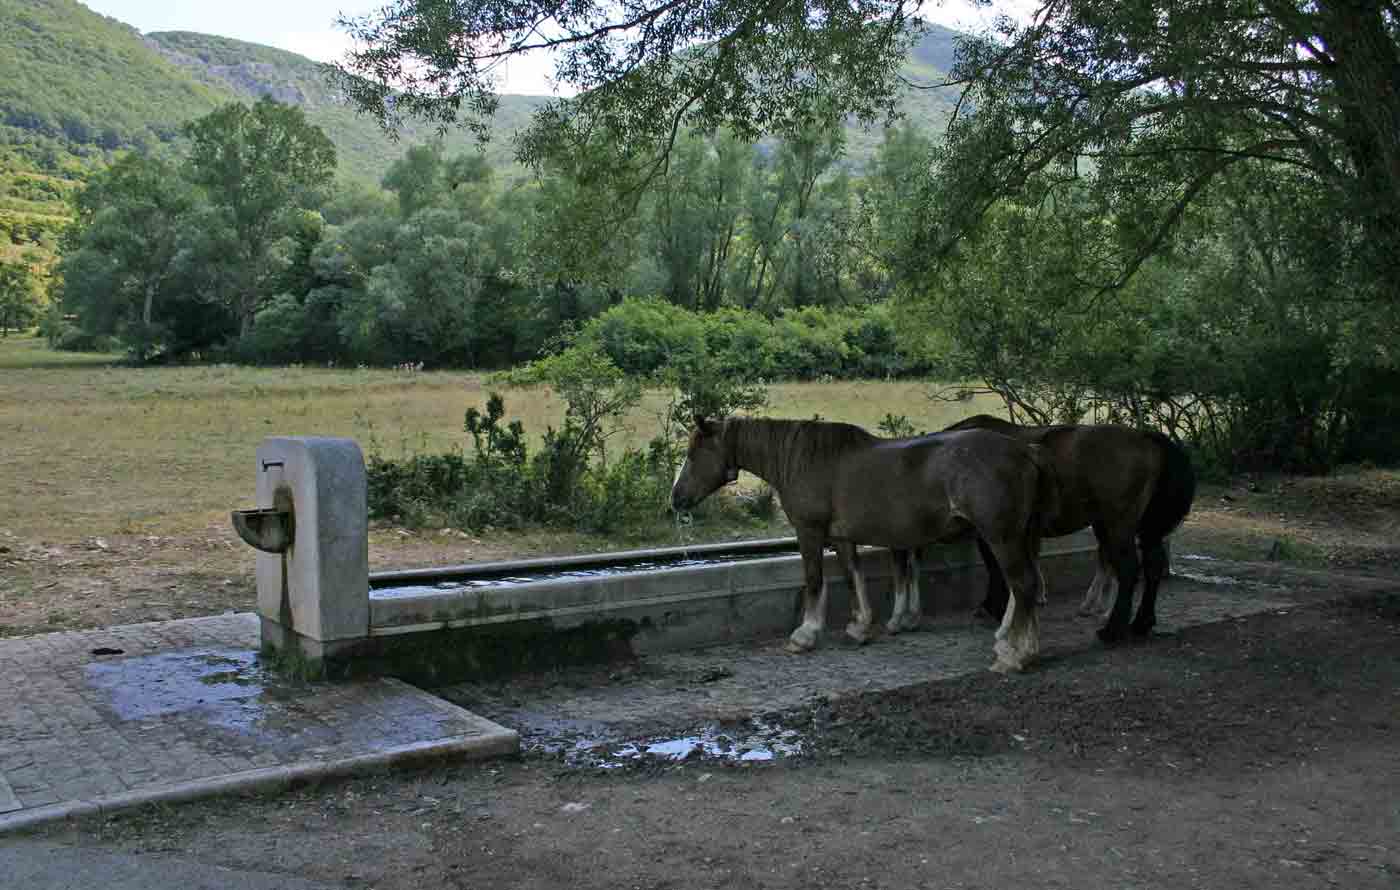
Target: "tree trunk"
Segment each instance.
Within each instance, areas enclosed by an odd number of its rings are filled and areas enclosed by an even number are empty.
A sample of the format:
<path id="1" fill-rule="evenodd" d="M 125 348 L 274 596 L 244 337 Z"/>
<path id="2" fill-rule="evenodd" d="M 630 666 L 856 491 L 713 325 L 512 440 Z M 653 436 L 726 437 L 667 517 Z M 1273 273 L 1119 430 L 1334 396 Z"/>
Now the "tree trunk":
<path id="1" fill-rule="evenodd" d="M 1389 32 L 1379 4 L 1355 0 L 1319 0 L 1316 27 L 1335 62 L 1335 74 L 1345 131 L 1343 136 L 1357 170 L 1357 197 L 1364 210 L 1363 224 L 1371 236 L 1376 261 L 1393 267 L 1400 242 L 1400 141 L 1400 54 Z"/>

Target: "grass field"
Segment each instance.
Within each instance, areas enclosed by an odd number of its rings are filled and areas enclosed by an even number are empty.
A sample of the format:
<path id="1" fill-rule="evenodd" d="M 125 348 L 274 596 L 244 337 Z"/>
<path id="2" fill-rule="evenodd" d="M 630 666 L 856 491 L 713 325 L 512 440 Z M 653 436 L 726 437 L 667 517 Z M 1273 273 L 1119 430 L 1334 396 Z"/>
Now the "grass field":
<path id="1" fill-rule="evenodd" d="M 111 356 L 55 353 L 33 338 L 0 338 L 0 637 L 252 609 L 254 553 L 237 539 L 229 524 L 228 510 L 253 505 L 256 445 L 267 435 L 347 435 L 392 457 L 402 450 L 438 450 L 465 444 L 461 421 L 467 407 L 483 405 L 489 390 L 481 374 L 310 368 L 263 369 L 217 366 L 134 369 L 115 364 Z M 1242 479 L 1225 486 L 1202 486 L 1186 526 L 1177 534 L 1177 552 L 1358 567 L 1400 564 L 1394 541 L 1400 509 L 1400 472 L 1368 468 L 1315 478 Z M 406 529 L 379 523 L 370 530 L 370 564 L 375 570 L 786 533 L 781 517 L 763 526 L 673 528 L 609 538 L 545 529 L 470 534 L 450 529 Z M 990 398 L 956 405 L 930 401 L 919 383 L 856 382 L 774 385 L 768 415 L 846 420 L 874 429 L 886 413 L 906 415 L 917 428 L 936 429 L 972 412 L 999 410 Z M 535 437 L 560 420 L 563 407 L 548 391 L 505 391 L 507 411 Z M 633 416 L 623 437 L 642 444 L 653 434 L 664 398 L 657 392 Z"/>
<path id="2" fill-rule="evenodd" d="M 52 352 L 36 339 L 0 339 L 0 478 L 7 480 L 0 496 L 0 527 L 28 538 L 63 540 L 110 534 L 180 534 L 225 521 L 228 510 L 252 501 L 255 447 L 266 435 L 313 435 L 350 436 L 389 455 L 415 450 L 439 451 L 463 443 L 462 418 L 467 407 L 484 405 L 488 390 L 483 374 L 312 368 L 251 368 L 222 365 L 139 369 L 114 365 L 112 357 Z M 874 429 L 886 413 L 905 414 L 919 428 L 936 429 L 977 410 L 997 410 L 992 400 L 954 405 L 929 401 L 925 385 L 906 381 L 775 385 L 771 391 L 770 416 L 842 419 Z M 548 389 L 503 390 L 509 418 L 519 418 L 534 437 L 560 422 L 564 408 Z M 640 445 L 654 434 L 665 397 L 656 392 L 633 414 L 621 438 Z"/>

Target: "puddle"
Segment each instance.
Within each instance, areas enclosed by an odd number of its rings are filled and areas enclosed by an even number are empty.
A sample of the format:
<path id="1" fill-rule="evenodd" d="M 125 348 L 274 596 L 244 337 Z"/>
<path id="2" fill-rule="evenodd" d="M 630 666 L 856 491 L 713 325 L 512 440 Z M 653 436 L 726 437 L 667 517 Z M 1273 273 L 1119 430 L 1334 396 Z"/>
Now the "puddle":
<path id="1" fill-rule="evenodd" d="M 1240 579 L 1227 576 L 1186 572 L 1174 572 L 1173 575 L 1199 583 L 1218 585 L 1226 585 L 1233 586 L 1241 584 Z"/>
<path id="2" fill-rule="evenodd" d="M 560 757 L 569 766 L 614 769 L 649 762 L 680 762 L 695 758 L 735 762 L 767 762 L 804 755 L 806 746 L 799 732 L 755 717 L 737 726 L 708 725 L 679 735 L 667 734 L 626 738 L 600 723 L 586 721 L 546 720 L 523 733 L 522 745 L 525 750 Z"/>
<path id="3" fill-rule="evenodd" d="M 185 714 L 202 722 L 245 734 L 278 735 L 275 717 L 286 709 L 282 703 L 288 692 L 259 662 L 255 650 L 190 650 L 92 663 L 84 668 L 87 685 L 105 693 L 107 705 L 120 720 L 136 721 Z"/>

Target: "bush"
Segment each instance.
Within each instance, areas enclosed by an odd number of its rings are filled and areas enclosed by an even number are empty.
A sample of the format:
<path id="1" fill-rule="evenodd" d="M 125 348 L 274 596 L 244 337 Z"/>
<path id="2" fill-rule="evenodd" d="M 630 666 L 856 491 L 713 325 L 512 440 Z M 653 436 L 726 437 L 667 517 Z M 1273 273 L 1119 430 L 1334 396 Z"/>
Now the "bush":
<path id="1" fill-rule="evenodd" d="M 806 380 L 818 379 L 825 375 L 847 376 L 851 369 L 849 361 L 851 351 L 845 339 L 844 319 L 838 314 L 819 307 L 806 307 L 801 309 L 786 311 L 774 322 L 772 344 L 778 377 Z"/>
<path id="2" fill-rule="evenodd" d="M 516 528 L 529 523 L 604 533 L 661 517 L 667 509 L 671 475 L 664 459 L 665 451 L 654 446 L 646 452 L 628 449 L 609 463 L 589 461 L 590 452 L 579 445 L 583 429 L 571 418 L 561 430 L 549 429 L 539 452 L 529 456 L 524 428 L 517 420 L 505 425 L 505 404 L 501 396 L 492 392 L 484 413 L 473 407 L 466 412 L 464 423 L 474 453 L 412 454 L 396 460 L 382 456 L 373 443 L 368 462 L 370 517 L 390 520 L 415 528 L 447 523 L 470 530 L 491 527 Z"/>
<path id="3" fill-rule="evenodd" d="M 590 321 L 585 330 L 586 339 L 596 343 L 618 368 L 629 375 L 649 375 L 664 366 L 670 358 L 679 354 L 700 352 L 705 346 L 704 326 L 699 316 L 681 307 L 673 305 L 658 297 L 627 299 Z"/>
<path id="4" fill-rule="evenodd" d="M 695 313 L 656 297 L 627 299 L 586 323 L 578 340 L 595 344 L 622 372 L 637 376 L 653 375 L 669 367 L 703 358 L 720 372 L 750 379 L 815 380 L 829 375 L 841 378 L 906 376 L 928 372 L 929 366 L 898 346 L 894 321 L 888 305 L 876 304 L 856 309 L 833 310 L 817 307 L 789 310 L 774 320 L 749 310 L 726 308 L 707 314 Z"/>
<path id="5" fill-rule="evenodd" d="M 773 325 L 771 321 L 754 312 L 732 308 L 726 308 L 703 316 L 706 353 L 723 372 L 742 373 L 752 378 L 773 379 L 779 375 L 774 349 Z"/>
<path id="6" fill-rule="evenodd" d="M 256 315 L 252 329 L 238 340 L 237 351 L 241 361 L 257 364 L 286 364 L 304 359 L 303 346 L 307 338 L 307 308 L 291 294 L 280 294 L 273 297 Z"/>
<path id="7" fill-rule="evenodd" d="M 53 328 L 43 331 L 52 348 L 62 351 L 83 352 L 114 353 L 122 351 L 121 342 L 113 336 L 89 332 L 66 322 L 62 322 Z"/>

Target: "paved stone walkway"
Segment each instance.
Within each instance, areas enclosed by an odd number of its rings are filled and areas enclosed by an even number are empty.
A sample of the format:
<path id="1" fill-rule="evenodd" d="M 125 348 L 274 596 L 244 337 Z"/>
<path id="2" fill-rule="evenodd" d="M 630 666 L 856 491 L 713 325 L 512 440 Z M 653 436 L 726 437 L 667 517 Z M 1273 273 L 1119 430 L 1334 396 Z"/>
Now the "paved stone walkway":
<path id="1" fill-rule="evenodd" d="M 438 755 L 485 756 L 516 750 L 516 734 L 438 698 L 393 679 L 344 684 L 292 683 L 267 673 L 256 661 L 257 619 L 247 613 L 0 640 L 0 825 L 0 832 L 47 819 L 120 807 L 154 799 L 177 800 L 225 789 L 263 786 L 382 765 L 406 758 Z"/>

